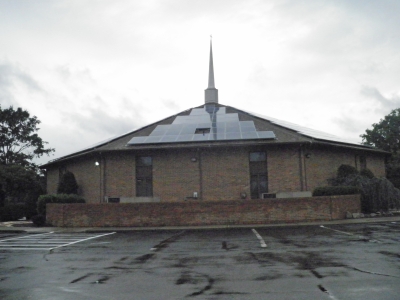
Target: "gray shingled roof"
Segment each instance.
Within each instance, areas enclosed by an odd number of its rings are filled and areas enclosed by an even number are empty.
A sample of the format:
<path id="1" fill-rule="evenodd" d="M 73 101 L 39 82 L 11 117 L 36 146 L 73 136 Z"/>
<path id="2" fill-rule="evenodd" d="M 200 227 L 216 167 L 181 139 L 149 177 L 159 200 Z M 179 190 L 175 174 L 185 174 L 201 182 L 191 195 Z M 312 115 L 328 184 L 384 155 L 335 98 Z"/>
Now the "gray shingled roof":
<path id="1" fill-rule="evenodd" d="M 205 105 L 189 109 L 167 118 L 121 135 L 107 139 L 63 157 L 58 158 L 44 165 L 43 166 L 90 153 L 100 151 L 125 151 L 127 150 L 172 147 L 189 147 L 215 144 L 215 145 L 272 144 L 314 142 L 318 142 L 324 144 L 335 144 L 344 147 L 354 148 L 385 153 L 387 152 L 372 147 L 363 145 L 323 132 L 301 126 L 288 122 L 237 109 L 233 107 L 220 104 L 215 104 L 222 113 L 218 116 L 221 118 L 216 120 L 199 117 L 206 110 Z M 156 135 L 159 129 L 163 128 L 167 130 L 177 124 L 181 124 L 180 128 L 185 128 L 186 125 L 195 124 L 194 129 L 198 126 L 202 126 L 202 128 L 210 128 L 211 134 L 204 135 L 198 139 L 183 139 L 179 140 L 179 133 L 176 134 L 177 140 L 161 141 L 161 137 L 157 142 L 145 142 L 148 137 Z M 225 132 L 228 124 L 231 120 L 236 128 L 241 132 L 243 125 L 252 127 L 254 123 L 255 130 L 250 134 L 245 134 L 237 138 L 227 138 L 228 134 L 221 138 L 216 134 L 212 138 L 212 130 L 214 125 L 220 132 L 220 128 L 225 128 Z M 135 140 L 142 141 L 139 143 L 134 143 Z M 253 134 L 257 131 L 257 137 Z M 195 135 L 193 131 L 189 133 Z M 198 122 L 201 118 L 202 122 Z M 218 121 L 219 125 L 215 125 Z"/>

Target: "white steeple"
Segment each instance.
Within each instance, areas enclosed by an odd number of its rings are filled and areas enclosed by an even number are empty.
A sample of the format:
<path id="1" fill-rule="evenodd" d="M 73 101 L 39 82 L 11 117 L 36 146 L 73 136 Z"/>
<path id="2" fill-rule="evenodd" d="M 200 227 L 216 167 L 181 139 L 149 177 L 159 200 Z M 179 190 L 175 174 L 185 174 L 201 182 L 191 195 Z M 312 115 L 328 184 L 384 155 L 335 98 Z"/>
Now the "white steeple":
<path id="1" fill-rule="evenodd" d="M 205 104 L 212 103 L 218 103 L 218 91 L 215 87 L 214 76 L 213 59 L 212 48 L 212 40 L 210 40 L 210 51 L 209 70 L 208 87 L 205 91 Z"/>

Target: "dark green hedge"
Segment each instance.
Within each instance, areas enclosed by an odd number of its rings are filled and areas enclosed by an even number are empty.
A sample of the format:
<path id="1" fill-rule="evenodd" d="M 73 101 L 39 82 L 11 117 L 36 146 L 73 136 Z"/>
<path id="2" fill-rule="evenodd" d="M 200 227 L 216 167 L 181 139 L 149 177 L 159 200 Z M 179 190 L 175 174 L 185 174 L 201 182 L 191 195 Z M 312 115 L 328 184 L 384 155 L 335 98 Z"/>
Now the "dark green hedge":
<path id="1" fill-rule="evenodd" d="M 37 204 L 37 208 L 38 214 L 42 215 L 46 215 L 46 204 L 49 203 L 85 203 L 85 202 L 84 198 L 74 194 L 57 194 L 53 195 L 41 195 L 38 200 Z"/>
<path id="2" fill-rule="evenodd" d="M 353 186 L 325 186 L 323 187 L 317 187 L 313 192 L 313 196 L 325 196 L 340 195 L 344 195 L 361 194 L 361 190 L 357 187 Z"/>

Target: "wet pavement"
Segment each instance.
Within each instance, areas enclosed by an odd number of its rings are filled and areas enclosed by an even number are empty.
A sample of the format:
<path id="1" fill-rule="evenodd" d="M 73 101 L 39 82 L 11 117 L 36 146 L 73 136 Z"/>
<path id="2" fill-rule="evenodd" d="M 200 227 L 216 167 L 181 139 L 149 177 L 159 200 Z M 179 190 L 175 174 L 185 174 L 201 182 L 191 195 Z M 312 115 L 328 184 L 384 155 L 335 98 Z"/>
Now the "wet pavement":
<path id="1" fill-rule="evenodd" d="M 388 221 L 379 223 L 345 224 L 329 224 L 321 225 L 249 228 L 185 230 L 110 232 L 106 235 L 98 233 L 70 233 L 62 232 L 46 233 L 45 238 L 33 233 L 0 232 L 0 299 L 31 299 L 35 300 L 50 299 L 253 299 L 330 299 L 345 300 L 360 299 L 367 300 L 400 299 L 400 223 Z"/>

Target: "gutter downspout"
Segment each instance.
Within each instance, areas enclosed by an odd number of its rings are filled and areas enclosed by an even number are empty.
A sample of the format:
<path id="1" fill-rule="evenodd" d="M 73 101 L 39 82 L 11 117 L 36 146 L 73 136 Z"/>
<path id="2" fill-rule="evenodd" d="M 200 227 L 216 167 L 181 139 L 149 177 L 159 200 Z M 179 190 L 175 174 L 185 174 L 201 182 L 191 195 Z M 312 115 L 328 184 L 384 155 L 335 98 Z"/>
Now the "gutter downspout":
<path id="1" fill-rule="evenodd" d="M 105 175 L 106 165 L 105 167 L 106 161 L 104 157 L 103 157 L 101 152 L 98 154 L 100 154 L 99 163 L 100 161 L 99 170 L 99 197 L 100 203 L 104 203 L 105 189 L 106 189 L 105 184 Z"/>
<path id="2" fill-rule="evenodd" d="M 202 163 L 201 152 L 199 148 L 197 150 L 198 161 L 199 175 L 199 199 L 202 200 L 203 200 L 203 178 L 202 167 Z"/>
<path id="3" fill-rule="evenodd" d="M 300 185 L 301 191 L 307 191 L 308 189 L 307 176 L 306 163 L 306 159 L 307 159 L 305 155 L 304 150 L 303 144 L 301 144 L 299 148 L 299 165 L 300 181 Z"/>

